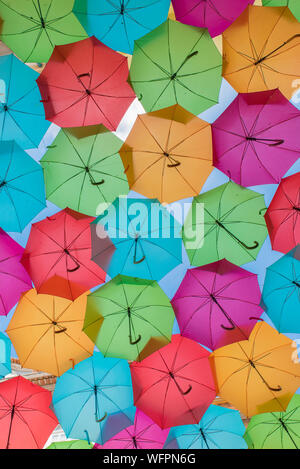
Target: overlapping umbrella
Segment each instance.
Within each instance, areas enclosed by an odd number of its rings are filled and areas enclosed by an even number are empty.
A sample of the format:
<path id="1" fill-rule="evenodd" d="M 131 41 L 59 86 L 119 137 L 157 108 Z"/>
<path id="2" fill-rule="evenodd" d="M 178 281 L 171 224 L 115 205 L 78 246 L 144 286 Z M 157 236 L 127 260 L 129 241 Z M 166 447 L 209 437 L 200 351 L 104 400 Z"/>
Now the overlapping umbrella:
<path id="1" fill-rule="evenodd" d="M 82 440 L 70 440 L 66 441 L 61 441 L 52 443 L 45 449 L 52 450 L 84 450 L 93 449 L 94 447 L 93 443 L 89 443 L 88 441 Z"/>
<path id="2" fill-rule="evenodd" d="M 262 5 L 265 6 L 271 6 L 275 7 L 284 6 L 288 6 L 288 7 L 296 18 L 300 21 L 300 5 L 298 1 L 296 0 L 262 0 Z"/>
<path id="3" fill-rule="evenodd" d="M 1 332 L 0 335 L 0 378 L 4 378 L 7 375 L 11 373 L 11 343 L 9 339 L 5 334 Z"/>

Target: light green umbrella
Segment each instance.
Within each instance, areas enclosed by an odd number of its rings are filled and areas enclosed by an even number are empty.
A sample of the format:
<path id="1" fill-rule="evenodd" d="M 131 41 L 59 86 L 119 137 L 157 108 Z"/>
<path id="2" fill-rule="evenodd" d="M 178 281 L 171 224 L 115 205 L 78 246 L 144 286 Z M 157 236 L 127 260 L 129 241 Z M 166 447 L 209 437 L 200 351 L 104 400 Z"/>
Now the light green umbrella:
<path id="1" fill-rule="evenodd" d="M 263 7 L 264 6 L 273 7 L 277 7 L 288 6 L 291 11 L 298 21 L 300 21 L 300 4 L 299 0 L 262 0 Z"/>
<path id="2" fill-rule="evenodd" d="M 67 441 L 55 442 L 51 444 L 45 449 L 52 449 L 56 450 L 60 449 L 63 450 L 78 449 L 82 450 L 93 449 L 94 444 L 87 442 L 89 441 L 81 440 L 71 440 Z"/>

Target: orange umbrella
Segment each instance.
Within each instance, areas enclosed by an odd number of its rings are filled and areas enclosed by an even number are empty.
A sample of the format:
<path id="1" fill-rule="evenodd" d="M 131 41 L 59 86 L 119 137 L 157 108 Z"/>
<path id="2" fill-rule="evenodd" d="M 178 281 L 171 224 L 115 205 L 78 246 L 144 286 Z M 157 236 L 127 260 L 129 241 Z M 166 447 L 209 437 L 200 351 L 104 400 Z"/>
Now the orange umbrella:
<path id="1" fill-rule="evenodd" d="M 200 191 L 207 178 L 213 169 L 212 162 L 212 147 L 211 126 L 178 105 L 177 105 L 138 116 L 133 128 L 121 149 L 120 153 L 126 172 L 130 188 L 149 198 L 156 198 L 163 202 L 170 203 L 177 200 L 197 195 Z"/>
<path id="2" fill-rule="evenodd" d="M 298 84 L 296 80 L 300 78 L 300 24 L 292 14 L 288 8 L 280 7 L 271 7 L 249 6 L 242 14 L 223 34 L 223 76 L 240 93 L 263 91 L 278 88 L 289 100 L 293 94 Z"/>
<path id="3" fill-rule="evenodd" d="M 31 289 L 22 296 L 6 332 L 13 343 L 22 366 L 46 372 L 59 376 L 79 362 L 85 359 L 93 354 L 94 345 L 90 339 L 82 332 L 88 292 L 80 296 L 73 302 L 64 298 L 37 293 L 36 289 Z"/>
<path id="4" fill-rule="evenodd" d="M 289 402 L 300 385 L 300 365 L 295 356 L 294 341 L 281 334 L 264 322 L 259 322 L 255 326 L 248 340 L 235 343 L 218 349 L 211 354 L 210 358 L 217 386 L 217 394 L 229 402 L 248 417 L 265 412 L 282 412 L 286 410 Z"/>

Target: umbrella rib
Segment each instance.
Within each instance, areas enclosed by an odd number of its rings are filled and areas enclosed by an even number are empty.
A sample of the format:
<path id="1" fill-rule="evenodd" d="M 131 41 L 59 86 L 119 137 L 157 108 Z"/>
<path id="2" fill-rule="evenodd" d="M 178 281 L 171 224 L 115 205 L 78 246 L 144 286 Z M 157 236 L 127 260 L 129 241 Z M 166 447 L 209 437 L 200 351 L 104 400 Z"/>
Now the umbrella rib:
<path id="1" fill-rule="evenodd" d="M 177 78 L 176 80 L 180 86 L 181 86 L 191 93 L 206 100 L 216 104 L 218 103 L 218 99 L 212 99 L 206 96 L 200 95 L 202 94 L 197 93 L 193 90 L 192 90 Z M 214 68 L 219 68 L 222 66 L 220 65 L 221 66 L 217 66 Z"/>
<path id="2" fill-rule="evenodd" d="M 30 18 L 30 17 L 22 13 L 21 13 L 17 10 L 16 10 L 4 2 L 2 1 L 4 0 L 0 0 L 1 3 L 7 8 L 15 13 L 15 14 L 20 16 L 32 22 L 38 21 L 33 19 L 35 18 Z"/>
<path id="3" fill-rule="evenodd" d="M 22 228 L 18 213 L 18 212 L 15 205 L 14 201 L 8 189 L 8 188 L 5 187 L 5 190 L 6 194 L 10 200 L 11 203 L 15 213 L 16 219 L 17 220 L 20 232 L 22 231 Z"/>

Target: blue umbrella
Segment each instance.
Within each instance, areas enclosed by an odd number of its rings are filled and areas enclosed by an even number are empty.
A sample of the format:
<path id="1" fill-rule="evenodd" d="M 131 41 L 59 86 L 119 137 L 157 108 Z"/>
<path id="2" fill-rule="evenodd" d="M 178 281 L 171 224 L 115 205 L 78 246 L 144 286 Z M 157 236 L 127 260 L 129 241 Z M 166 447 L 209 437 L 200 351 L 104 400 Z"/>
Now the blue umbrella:
<path id="1" fill-rule="evenodd" d="M 53 404 L 56 415 L 65 433 L 67 438 L 87 440 L 103 444 L 114 435 L 133 423 L 135 414 L 135 407 L 133 407 L 133 395 L 130 371 L 127 361 L 113 358 L 105 358 L 99 353 L 95 353 L 93 356 L 81 362 L 58 378 L 53 395 Z"/>
<path id="2" fill-rule="evenodd" d="M 39 74 L 17 59 L 14 55 L 11 54 L 0 58 L 0 140 L 15 140 L 22 149 L 31 149 L 39 146 L 40 142 L 50 125 L 46 120 L 44 110 L 36 80 Z"/>
<path id="3" fill-rule="evenodd" d="M 197 425 L 187 425 L 171 428 L 171 429 L 163 449 L 247 449 L 247 445 L 243 438 L 245 431 L 245 427 L 238 411 L 225 408 L 219 406 L 211 405 Z"/>
<path id="4" fill-rule="evenodd" d="M 4 378 L 7 374 L 11 373 L 11 343 L 9 339 L 4 333 L 0 332 L 0 378 Z"/>
<path id="5" fill-rule="evenodd" d="M 105 44 L 115 50 L 132 54 L 135 40 L 143 36 L 157 27 L 167 19 L 170 4 L 170 0 L 75 0 L 74 12 L 83 26 L 90 36 L 94 35 Z"/>

